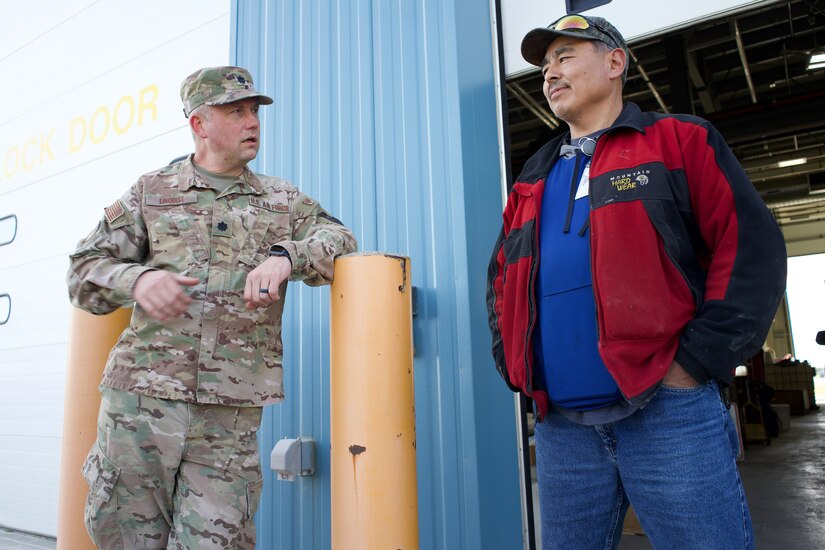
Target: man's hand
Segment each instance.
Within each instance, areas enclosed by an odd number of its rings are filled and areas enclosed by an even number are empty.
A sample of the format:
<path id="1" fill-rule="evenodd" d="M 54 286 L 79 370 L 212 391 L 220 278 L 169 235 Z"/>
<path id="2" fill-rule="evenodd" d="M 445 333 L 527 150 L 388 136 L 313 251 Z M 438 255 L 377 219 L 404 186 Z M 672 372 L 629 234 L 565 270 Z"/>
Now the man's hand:
<path id="1" fill-rule="evenodd" d="M 662 381 L 662 384 L 669 387 L 678 388 L 691 388 L 696 387 L 700 384 L 688 374 L 681 366 L 678 362 L 674 360 Z"/>
<path id="2" fill-rule="evenodd" d="M 201 281 L 196 278 L 188 277 L 167 271 L 159 270 L 152 270 L 144 273 L 138 278 L 133 293 L 135 301 L 153 318 L 159 321 L 164 321 L 178 317 L 186 310 L 192 299 L 185 291 L 183 287 L 196 285 Z"/>
<path id="3" fill-rule="evenodd" d="M 288 258 L 281 256 L 274 256 L 269 258 L 253 270 L 247 275 L 244 293 L 244 298 L 248 309 L 267 306 L 280 299 L 279 287 L 290 276 L 292 269 L 292 264 Z"/>

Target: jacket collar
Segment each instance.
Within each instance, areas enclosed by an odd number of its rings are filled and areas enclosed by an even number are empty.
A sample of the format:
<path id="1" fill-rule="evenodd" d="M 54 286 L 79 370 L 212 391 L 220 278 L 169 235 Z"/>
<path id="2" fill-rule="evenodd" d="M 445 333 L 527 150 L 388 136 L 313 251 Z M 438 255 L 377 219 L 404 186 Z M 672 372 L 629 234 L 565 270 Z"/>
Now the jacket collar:
<path id="1" fill-rule="evenodd" d="M 193 160 L 194 154 L 191 154 L 179 163 L 179 181 L 178 186 L 181 191 L 186 191 L 192 187 L 209 188 L 209 185 L 201 177 L 194 168 Z M 237 186 L 237 192 L 243 194 L 251 194 L 260 195 L 263 191 L 263 186 L 259 178 L 245 165 L 243 172 L 233 186 Z"/>
<path id="2" fill-rule="evenodd" d="M 644 133 L 644 126 L 642 120 L 642 113 L 640 109 L 635 103 L 628 102 L 625 103 L 619 116 L 613 124 L 607 129 L 605 133 L 612 132 L 619 128 L 631 128 L 639 132 Z"/>
<path id="3" fill-rule="evenodd" d="M 536 152 L 525 165 L 520 177 L 515 181 L 525 183 L 535 183 L 546 178 L 549 171 L 559 157 L 561 146 L 570 138 L 569 131 L 562 135 L 555 137 Z M 605 134 L 612 133 L 619 129 L 625 128 L 644 133 L 644 124 L 642 120 L 643 115 L 641 109 L 634 103 L 628 102 L 623 105 L 621 113 L 611 126 L 605 130 Z"/>

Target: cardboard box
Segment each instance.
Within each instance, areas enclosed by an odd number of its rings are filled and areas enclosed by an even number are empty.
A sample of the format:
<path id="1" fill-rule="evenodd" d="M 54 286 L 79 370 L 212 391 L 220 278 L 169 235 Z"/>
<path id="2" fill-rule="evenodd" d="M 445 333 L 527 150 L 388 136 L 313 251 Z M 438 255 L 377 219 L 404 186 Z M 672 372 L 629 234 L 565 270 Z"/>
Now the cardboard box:
<path id="1" fill-rule="evenodd" d="M 780 422 L 780 432 L 789 430 L 791 425 L 790 405 L 782 403 L 772 403 L 771 406 L 777 414 L 779 418 Z"/>
<path id="2" fill-rule="evenodd" d="M 810 404 L 808 392 L 807 390 L 777 390 L 774 395 L 773 399 L 773 403 L 783 404 L 788 404 L 790 407 L 790 414 L 804 414 L 808 412 L 810 408 Z"/>

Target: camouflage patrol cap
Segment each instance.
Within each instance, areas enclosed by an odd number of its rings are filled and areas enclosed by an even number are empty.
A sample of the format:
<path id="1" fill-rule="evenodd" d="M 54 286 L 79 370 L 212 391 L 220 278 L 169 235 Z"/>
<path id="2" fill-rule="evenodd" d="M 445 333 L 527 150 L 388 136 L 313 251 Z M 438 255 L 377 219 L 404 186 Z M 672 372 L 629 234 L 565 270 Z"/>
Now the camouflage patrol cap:
<path id="1" fill-rule="evenodd" d="M 184 113 L 187 118 L 194 109 L 202 105 L 220 105 L 256 96 L 261 104 L 267 105 L 273 103 L 273 99 L 256 91 L 253 86 L 253 81 L 249 72 L 243 68 L 231 66 L 209 67 L 200 69 L 186 78 L 181 85 L 180 93 L 184 108 Z"/>

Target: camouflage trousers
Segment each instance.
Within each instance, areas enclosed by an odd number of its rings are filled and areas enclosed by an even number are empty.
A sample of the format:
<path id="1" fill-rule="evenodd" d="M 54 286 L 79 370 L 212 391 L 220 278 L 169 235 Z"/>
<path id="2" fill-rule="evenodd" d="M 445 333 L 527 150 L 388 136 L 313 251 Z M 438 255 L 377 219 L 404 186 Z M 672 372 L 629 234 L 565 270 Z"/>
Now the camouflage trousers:
<path id="1" fill-rule="evenodd" d="M 89 485 L 85 516 L 86 527 L 93 542 L 102 549 L 255 549 L 255 534 L 253 516 L 258 506 L 262 484 L 257 437 L 262 408 L 195 404 L 154 398 L 103 386 L 96 441 L 83 466 L 83 474 Z"/>

